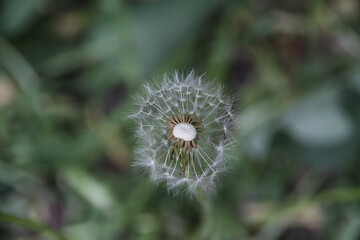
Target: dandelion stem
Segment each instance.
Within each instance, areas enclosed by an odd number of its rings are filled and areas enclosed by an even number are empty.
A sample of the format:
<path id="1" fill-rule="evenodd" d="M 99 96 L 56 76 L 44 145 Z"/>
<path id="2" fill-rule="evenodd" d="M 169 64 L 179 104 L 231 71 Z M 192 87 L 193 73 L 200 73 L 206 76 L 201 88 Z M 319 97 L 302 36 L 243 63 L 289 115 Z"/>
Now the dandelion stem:
<path id="1" fill-rule="evenodd" d="M 199 189 L 196 193 L 196 198 L 198 201 L 201 208 L 201 222 L 199 228 L 199 229 L 195 234 L 194 238 L 192 239 L 211 239 L 211 237 L 213 226 L 213 210 L 211 202 L 208 196 L 204 194 L 205 193 L 200 190 Z"/>

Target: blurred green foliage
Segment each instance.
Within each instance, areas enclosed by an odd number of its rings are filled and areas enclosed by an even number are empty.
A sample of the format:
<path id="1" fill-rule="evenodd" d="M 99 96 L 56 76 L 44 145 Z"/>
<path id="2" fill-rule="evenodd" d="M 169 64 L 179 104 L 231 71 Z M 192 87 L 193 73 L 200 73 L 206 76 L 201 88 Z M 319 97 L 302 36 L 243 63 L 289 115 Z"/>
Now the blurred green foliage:
<path id="1" fill-rule="evenodd" d="M 307 239 L 332 239 L 353 240 L 360 239 L 360 176 L 358 172 L 360 165 L 360 2 L 355 0 L 251 0 L 247 1 L 195 0 L 0 0 L 0 239 L 57 239 L 80 240 L 147 239 Z M 240 114 L 238 119 L 240 147 L 233 151 L 234 165 L 222 180 L 217 194 L 204 201 L 168 195 L 163 186 L 155 186 L 132 169 L 132 137 L 136 126 L 125 118 L 132 109 L 132 95 L 136 94 L 140 84 L 152 78 L 159 79 L 164 72 L 193 70 L 215 77 L 238 95 Z"/>

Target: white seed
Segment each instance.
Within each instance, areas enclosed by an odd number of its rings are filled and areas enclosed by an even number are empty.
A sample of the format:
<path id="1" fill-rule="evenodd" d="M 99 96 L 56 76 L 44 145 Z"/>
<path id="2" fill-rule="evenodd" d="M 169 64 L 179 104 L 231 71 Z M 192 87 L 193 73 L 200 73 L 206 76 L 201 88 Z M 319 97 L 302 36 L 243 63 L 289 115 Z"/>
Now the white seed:
<path id="1" fill-rule="evenodd" d="M 195 127 L 191 124 L 187 123 L 179 123 L 174 127 L 173 132 L 174 137 L 178 138 L 185 141 L 191 141 L 195 139 L 196 137 L 196 131 Z"/>

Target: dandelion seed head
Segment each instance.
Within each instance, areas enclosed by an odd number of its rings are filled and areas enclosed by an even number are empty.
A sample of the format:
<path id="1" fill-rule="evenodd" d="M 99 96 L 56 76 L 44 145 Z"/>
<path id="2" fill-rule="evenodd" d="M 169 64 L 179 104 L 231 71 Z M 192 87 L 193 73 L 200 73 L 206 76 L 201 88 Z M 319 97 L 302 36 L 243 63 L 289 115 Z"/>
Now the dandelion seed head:
<path id="1" fill-rule="evenodd" d="M 192 195 L 198 188 L 209 194 L 215 191 L 219 174 L 227 170 L 227 163 L 229 159 L 228 151 L 236 141 L 232 133 L 234 125 L 233 101 L 229 95 L 224 93 L 223 87 L 213 81 L 206 79 L 202 76 L 197 76 L 194 71 L 187 75 L 182 75 L 176 72 L 171 75 L 164 74 L 162 82 L 157 83 L 145 84 L 142 92 L 136 99 L 137 110 L 130 116 L 139 125 L 136 132 L 137 142 L 134 165 L 147 171 L 151 180 L 156 183 L 165 182 L 168 190 L 176 194 L 182 192 Z"/>

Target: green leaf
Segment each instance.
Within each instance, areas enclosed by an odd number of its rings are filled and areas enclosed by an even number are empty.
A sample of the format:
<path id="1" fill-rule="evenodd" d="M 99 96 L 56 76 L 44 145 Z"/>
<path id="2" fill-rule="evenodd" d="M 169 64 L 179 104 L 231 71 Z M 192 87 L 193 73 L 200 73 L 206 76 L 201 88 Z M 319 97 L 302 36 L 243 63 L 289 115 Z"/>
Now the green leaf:
<path id="1" fill-rule="evenodd" d="M 23 218 L 9 214 L 0 212 L 0 222 L 2 222 L 14 225 L 25 227 L 33 230 L 37 232 L 43 233 L 48 235 L 51 236 L 51 239 L 65 240 L 65 238 L 61 235 L 49 227 L 45 225 L 38 223 L 28 219 Z"/>
<path id="2" fill-rule="evenodd" d="M 19 0 L 8 0 L 3 3 L 4 7 L 0 10 L 0 29 L 4 32 L 9 34 L 13 34 L 18 33 L 28 28 L 35 18 L 37 13 L 38 8 L 43 1 L 44 0 L 25 0 L 27 1 Z"/>

